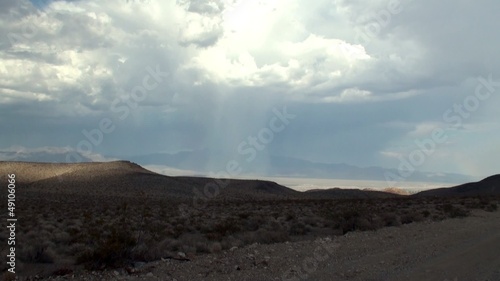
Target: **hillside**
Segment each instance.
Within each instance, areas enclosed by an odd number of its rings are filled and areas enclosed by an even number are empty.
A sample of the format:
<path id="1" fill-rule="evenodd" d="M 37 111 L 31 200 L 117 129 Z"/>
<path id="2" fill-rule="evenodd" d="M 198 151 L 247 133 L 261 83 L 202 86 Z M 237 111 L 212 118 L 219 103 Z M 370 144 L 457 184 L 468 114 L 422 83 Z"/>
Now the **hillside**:
<path id="1" fill-rule="evenodd" d="M 0 162 L 0 174 L 5 175 L 11 173 L 15 173 L 19 184 L 26 190 L 62 194 L 71 194 L 105 196 L 118 196 L 122 197 L 135 196 L 160 197 L 174 199 L 192 199 L 195 195 L 194 188 L 199 191 L 198 195 L 203 193 L 206 187 L 208 194 L 217 194 L 217 198 L 246 199 L 268 199 L 294 197 L 299 195 L 299 192 L 273 182 L 253 180 L 218 180 L 209 178 L 187 177 L 172 177 L 158 174 L 145 169 L 134 163 L 127 161 L 115 161 L 113 162 L 97 162 L 91 163 L 63 164 L 21 162 Z M 214 186 L 218 186 L 218 192 Z"/>
<path id="2" fill-rule="evenodd" d="M 451 196 L 481 196 L 500 195 L 500 175 L 495 175 L 484 179 L 478 182 L 467 183 L 453 187 L 445 188 L 441 188 L 423 191 L 413 195 L 418 197 L 425 196 L 438 196 L 442 197 Z"/>

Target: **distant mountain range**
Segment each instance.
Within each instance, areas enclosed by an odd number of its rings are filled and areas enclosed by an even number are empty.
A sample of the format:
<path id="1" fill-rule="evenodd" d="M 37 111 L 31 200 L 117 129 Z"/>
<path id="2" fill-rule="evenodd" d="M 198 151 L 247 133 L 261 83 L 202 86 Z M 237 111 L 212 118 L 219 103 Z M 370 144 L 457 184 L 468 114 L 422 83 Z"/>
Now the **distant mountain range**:
<path id="1" fill-rule="evenodd" d="M 245 160 L 238 161 L 242 170 L 241 175 L 247 175 L 269 177 L 290 177 L 336 179 L 369 180 L 386 181 L 389 174 L 398 177 L 400 173 L 397 169 L 388 169 L 380 167 L 361 167 L 340 163 L 318 163 L 290 157 L 271 155 L 266 157 L 257 158 L 248 164 Z M 130 156 L 122 156 L 118 155 L 106 156 L 98 161 L 122 159 L 128 159 L 143 166 L 154 165 L 189 171 L 195 171 L 199 176 L 226 170 L 227 161 L 215 161 L 213 152 L 206 150 L 197 150 L 195 151 L 186 151 L 175 153 L 159 153 Z M 68 153 L 77 154 L 82 162 L 94 162 L 97 158 L 75 153 L 77 152 L 58 149 L 51 151 L 26 151 L 22 152 L 0 151 L 0 160 L 42 162 L 56 162 L 65 163 Z M 414 171 L 409 177 L 402 177 L 406 182 L 460 183 L 474 181 L 472 177 L 466 175 L 450 173 L 437 173 Z M 398 182 L 395 186 L 396 187 L 404 182 Z"/>
<path id="2" fill-rule="evenodd" d="M 270 181 L 254 180 L 219 179 L 199 177 L 172 177 L 154 173 L 134 163 L 126 161 L 80 163 L 65 164 L 0 161 L 0 175 L 15 173 L 18 185 L 23 187 L 20 191 L 35 191 L 40 197 L 44 193 L 59 195 L 65 194 L 91 196 L 132 197 L 140 196 L 169 198 L 173 200 L 193 200 L 204 201 L 215 198 L 219 200 L 230 199 L 246 200 L 287 199 L 341 199 L 390 198 L 403 197 L 403 195 L 386 192 L 368 190 L 335 188 L 331 189 L 300 192 Z M 410 196 L 465 196 L 500 195 L 500 175 L 496 175 L 475 183 L 469 183 L 450 188 L 443 188 L 421 192 Z"/>
<path id="3" fill-rule="evenodd" d="M 240 162 L 243 169 L 243 173 L 247 174 L 271 177 L 291 177 L 314 178 L 387 181 L 386 175 L 392 175 L 399 176 L 400 172 L 396 169 L 388 169 L 380 167 L 359 167 L 347 164 L 339 163 L 318 163 L 296 158 L 271 155 L 263 159 L 257 158 L 249 164 L 244 161 Z M 126 158 L 143 165 L 163 165 L 180 169 L 199 171 L 201 173 L 207 173 L 225 170 L 226 162 L 214 163 L 211 160 L 209 151 L 204 150 L 198 151 L 186 151 L 173 154 L 165 153 L 158 153 L 145 155 L 131 156 Z M 475 180 L 471 177 L 466 175 L 451 173 L 436 173 L 416 171 L 411 175 L 403 179 L 409 182 L 461 183 Z"/>

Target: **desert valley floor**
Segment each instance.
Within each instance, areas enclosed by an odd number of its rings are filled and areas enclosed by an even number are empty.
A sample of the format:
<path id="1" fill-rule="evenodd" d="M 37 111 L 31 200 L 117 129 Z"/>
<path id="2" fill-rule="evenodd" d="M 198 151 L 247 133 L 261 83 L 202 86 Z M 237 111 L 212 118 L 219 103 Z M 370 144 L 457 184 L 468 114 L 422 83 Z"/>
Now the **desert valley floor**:
<path id="1" fill-rule="evenodd" d="M 335 189 L 301 192 L 268 181 L 215 179 L 188 177 L 169 177 L 151 172 L 131 162 L 119 161 L 103 163 L 53 164 L 14 162 L 0 162 L 0 180 L 7 183 L 7 174 L 16 173 L 16 215 L 19 219 L 16 231 L 16 277 L 23 280 L 314 280 L 500 280 L 500 248 L 499 176 L 493 176 L 482 181 L 445 189 L 438 189 L 409 196 L 373 191 Z M 6 272 L 8 265 L 2 264 L 4 280 L 12 280 L 13 276 Z M 2 228 L 0 235 L 2 241 L 7 241 L 9 234 L 6 228 Z M 6 209 L 7 195 L 3 192 L 0 207 Z M 7 247 L 2 247 L 2 255 L 8 255 Z"/>

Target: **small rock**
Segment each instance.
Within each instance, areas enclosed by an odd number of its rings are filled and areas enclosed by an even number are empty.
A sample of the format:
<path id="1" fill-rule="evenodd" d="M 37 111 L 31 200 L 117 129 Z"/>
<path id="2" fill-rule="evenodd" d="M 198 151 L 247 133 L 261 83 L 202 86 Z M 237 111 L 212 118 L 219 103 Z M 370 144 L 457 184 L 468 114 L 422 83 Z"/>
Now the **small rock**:
<path id="1" fill-rule="evenodd" d="M 239 248 L 235 246 L 231 247 L 230 250 L 231 252 Z"/>
<path id="2" fill-rule="evenodd" d="M 116 276 L 120 275 L 119 274 L 119 272 L 117 271 L 113 271 L 113 274 Z"/>
<path id="3" fill-rule="evenodd" d="M 235 271 L 236 270 L 238 271 L 242 269 L 237 265 L 235 267 Z"/>
<path id="4" fill-rule="evenodd" d="M 146 274 L 146 277 L 154 277 L 154 274 L 151 272 L 150 272 Z"/>
<path id="5" fill-rule="evenodd" d="M 181 258 L 186 258 L 186 254 L 183 252 L 178 252 L 177 255 Z"/>

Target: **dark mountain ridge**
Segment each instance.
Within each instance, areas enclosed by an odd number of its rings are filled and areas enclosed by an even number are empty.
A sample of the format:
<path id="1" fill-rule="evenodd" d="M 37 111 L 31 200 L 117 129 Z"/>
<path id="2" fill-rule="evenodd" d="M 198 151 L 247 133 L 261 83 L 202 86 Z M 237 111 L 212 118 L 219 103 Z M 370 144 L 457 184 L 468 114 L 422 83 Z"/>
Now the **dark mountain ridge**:
<path id="1" fill-rule="evenodd" d="M 500 196 L 500 173 L 486 178 L 480 181 L 467 183 L 452 187 L 444 188 L 440 188 L 423 191 L 412 195 L 416 197 L 429 196 L 435 196 L 439 197 L 454 196 Z"/>

